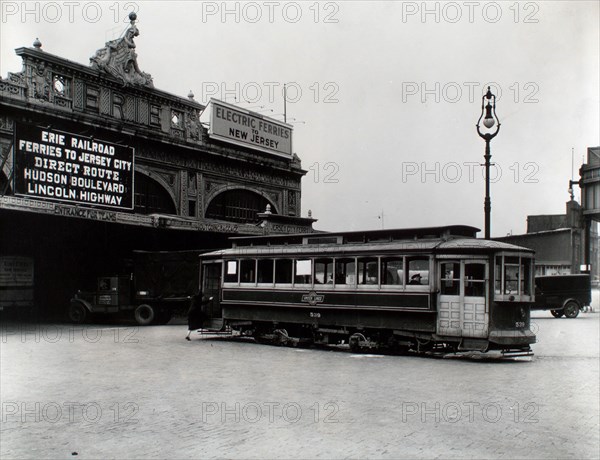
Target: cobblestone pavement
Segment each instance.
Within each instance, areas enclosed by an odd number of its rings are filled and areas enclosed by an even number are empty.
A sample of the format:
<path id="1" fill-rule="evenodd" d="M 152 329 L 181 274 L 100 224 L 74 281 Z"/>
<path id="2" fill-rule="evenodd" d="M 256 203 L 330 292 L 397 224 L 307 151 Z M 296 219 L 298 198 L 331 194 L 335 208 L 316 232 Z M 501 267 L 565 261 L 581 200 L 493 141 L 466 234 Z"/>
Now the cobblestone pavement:
<path id="1" fill-rule="evenodd" d="M 549 312 L 534 312 L 532 326 L 538 336 L 534 357 L 507 362 L 487 360 L 365 355 L 323 350 L 282 348 L 220 338 L 195 337 L 190 343 L 184 340 L 186 328 L 183 324 L 152 327 L 93 325 L 80 326 L 3 324 L 0 344 L 1 408 L 0 457 L 5 458 L 382 458 L 599 458 L 599 308 L 593 313 L 583 313 L 576 319 L 554 319 Z"/>

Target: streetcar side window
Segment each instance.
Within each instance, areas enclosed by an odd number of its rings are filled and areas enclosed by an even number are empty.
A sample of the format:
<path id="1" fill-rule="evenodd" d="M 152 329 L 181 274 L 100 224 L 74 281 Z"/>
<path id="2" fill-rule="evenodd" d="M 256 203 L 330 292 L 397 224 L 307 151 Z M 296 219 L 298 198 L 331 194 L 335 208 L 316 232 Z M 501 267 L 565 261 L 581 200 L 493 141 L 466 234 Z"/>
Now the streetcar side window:
<path id="1" fill-rule="evenodd" d="M 494 276 L 494 291 L 500 300 L 505 296 L 510 296 L 510 298 L 504 298 L 504 300 L 514 300 L 516 296 L 525 296 L 529 297 L 533 295 L 533 259 L 530 257 L 514 255 L 499 255 L 495 257 Z"/>
<path id="2" fill-rule="evenodd" d="M 299 259 L 295 261 L 295 271 L 294 284 L 312 284 L 312 259 Z"/>
<path id="3" fill-rule="evenodd" d="M 485 277 L 486 267 L 485 263 L 473 263 L 467 262 L 465 265 L 465 275 L 464 296 L 481 297 L 485 296 Z"/>
<path id="4" fill-rule="evenodd" d="M 238 261 L 234 260 L 230 260 L 226 262 L 225 267 L 224 282 L 229 283 L 238 283 Z"/>
<path id="5" fill-rule="evenodd" d="M 460 295 L 460 262 L 445 262 L 441 264 L 441 295 L 451 295 L 456 296 Z"/>
<path id="6" fill-rule="evenodd" d="M 274 277 L 274 259 L 259 259 L 257 263 L 257 269 L 258 283 L 272 284 Z"/>
<path id="7" fill-rule="evenodd" d="M 406 284 L 411 285 L 429 285 L 429 257 L 407 257 L 407 263 Z"/>
<path id="8" fill-rule="evenodd" d="M 333 284 L 333 258 L 320 258 L 315 260 L 315 284 Z"/>
<path id="9" fill-rule="evenodd" d="M 275 284 L 292 284 L 293 261 L 290 259 L 277 259 L 275 263 Z"/>
<path id="10" fill-rule="evenodd" d="M 390 285 L 401 286 L 403 283 L 404 276 L 403 257 L 392 257 L 388 258 L 381 258 L 381 285 Z"/>
<path id="11" fill-rule="evenodd" d="M 256 281 L 255 277 L 256 271 L 256 261 L 253 259 L 244 259 L 246 260 L 241 260 L 240 265 L 240 283 L 255 283 Z"/>
<path id="12" fill-rule="evenodd" d="M 372 257 L 368 258 L 358 258 L 358 285 L 378 285 L 378 259 Z"/>
<path id="13" fill-rule="evenodd" d="M 519 282 L 519 257 L 505 257 L 504 262 L 504 294 L 518 294 Z"/>
<path id="14" fill-rule="evenodd" d="M 355 258 L 341 258 L 336 260 L 335 265 L 335 285 L 355 285 Z"/>

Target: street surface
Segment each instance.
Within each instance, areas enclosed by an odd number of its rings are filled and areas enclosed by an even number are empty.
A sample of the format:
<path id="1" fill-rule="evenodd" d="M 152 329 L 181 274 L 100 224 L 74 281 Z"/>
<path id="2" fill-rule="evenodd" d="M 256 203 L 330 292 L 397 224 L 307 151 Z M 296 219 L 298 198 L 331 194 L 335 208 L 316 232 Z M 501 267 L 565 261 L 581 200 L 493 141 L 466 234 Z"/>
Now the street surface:
<path id="1" fill-rule="evenodd" d="M 1 411 L 0 458 L 26 458 L 340 458 L 554 458 L 599 459 L 599 344 L 600 304 L 596 290 L 593 313 L 581 313 L 577 319 L 554 319 L 549 312 L 533 312 L 532 326 L 538 337 L 534 357 L 508 361 L 375 355 L 313 349 L 295 349 L 256 344 L 246 340 L 194 335 L 191 342 L 185 341 L 185 324 L 149 327 L 130 325 L 2 324 L 0 346 L 0 375 Z"/>

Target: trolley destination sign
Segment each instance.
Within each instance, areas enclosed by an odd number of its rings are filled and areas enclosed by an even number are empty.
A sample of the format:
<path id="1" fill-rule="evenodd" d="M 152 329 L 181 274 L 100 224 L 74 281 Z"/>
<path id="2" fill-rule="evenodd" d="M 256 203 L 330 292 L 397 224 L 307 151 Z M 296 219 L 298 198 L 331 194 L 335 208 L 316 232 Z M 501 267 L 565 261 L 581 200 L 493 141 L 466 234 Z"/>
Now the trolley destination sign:
<path id="1" fill-rule="evenodd" d="M 211 138 L 277 155 L 288 157 L 292 157 L 292 127 L 287 124 L 235 106 L 215 99 L 211 99 L 212 108 L 209 134 Z"/>
<path id="2" fill-rule="evenodd" d="M 14 184 L 15 194 L 57 201 L 122 209 L 133 209 L 134 152 L 133 148 L 54 129 L 24 124 L 16 124 L 15 129 L 14 158 Z"/>

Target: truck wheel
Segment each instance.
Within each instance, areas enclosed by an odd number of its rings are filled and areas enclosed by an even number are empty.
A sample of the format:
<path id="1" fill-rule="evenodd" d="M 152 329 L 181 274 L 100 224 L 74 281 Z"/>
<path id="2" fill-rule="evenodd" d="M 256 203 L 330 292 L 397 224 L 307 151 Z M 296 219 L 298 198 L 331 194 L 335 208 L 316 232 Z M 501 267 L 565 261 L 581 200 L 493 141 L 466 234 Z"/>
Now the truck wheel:
<path id="1" fill-rule="evenodd" d="M 140 325 L 144 326 L 152 324 L 154 320 L 156 315 L 153 307 L 147 304 L 142 304 L 136 308 L 134 314 L 136 322 Z"/>
<path id="2" fill-rule="evenodd" d="M 578 303 L 574 301 L 570 301 L 564 306 L 563 311 L 564 313 L 567 318 L 575 318 L 578 316 L 580 308 L 579 307 Z"/>
<path id="3" fill-rule="evenodd" d="M 87 315 L 87 310 L 84 306 L 79 303 L 71 303 L 69 307 L 68 315 L 71 322 L 78 324 L 84 323 L 86 319 Z"/>
<path id="4" fill-rule="evenodd" d="M 556 318 L 559 318 L 563 316 L 564 314 L 565 313 L 561 310 L 550 310 L 551 314 Z"/>

